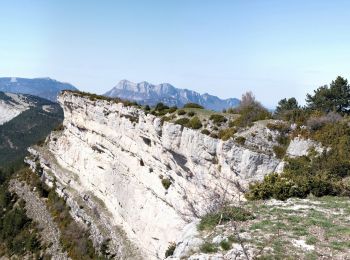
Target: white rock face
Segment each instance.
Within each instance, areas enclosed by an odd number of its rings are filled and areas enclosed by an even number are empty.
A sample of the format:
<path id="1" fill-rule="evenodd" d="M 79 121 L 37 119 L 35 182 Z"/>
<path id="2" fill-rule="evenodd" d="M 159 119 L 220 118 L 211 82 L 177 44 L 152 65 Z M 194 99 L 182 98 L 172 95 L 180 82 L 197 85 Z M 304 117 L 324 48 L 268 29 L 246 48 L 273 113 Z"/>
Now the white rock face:
<path id="1" fill-rule="evenodd" d="M 314 141 L 309 139 L 305 139 L 298 137 L 297 137 L 292 140 L 291 141 L 286 152 L 286 155 L 290 157 L 298 157 L 306 155 L 309 153 L 310 149 L 314 148 L 318 153 L 321 153 L 323 150 L 322 146 L 318 143 Z"/>
<path id="2" fill-rule="evenodd" d="M 239 186 L 245 188 L 250 181 L 261 180 L 266 174 L 274 172 L 280 161 L 265 149 L 250 148 L 254 139 L 250 140 L 249 146 L 241 146 L 231 140 L 226 142 L 204 135 L 197 131 L 166 122 L 162 125 L 161 120 L 153 115 L 146 115 L 142 110 L 103 100 L 94 101 L 66 91 L 59 98 L 65 114 L 63 133 L 54 133 L 49 137 L 47 147 L 31 149 L 31 152 L 44 170 L 44 175 L 50 183 L 54 176 L 63 195 L 74 200 L 80 196 L 82 201 L 93 200 L 96 206 L 98 201 L 109 212 L 105 214 L 109 227 L 120 227 L 131 242 L 138 246 L 142 256 L 147 259 L 159 259 L 164 257 L 164 252 L 171 243 L 187 236 L 184 227 L 206 212 L 216 201 L 243 199 Z M 168 190 L 162 184 L 162 179 L 170 180 L 171 184 Z M 33 160 L 27 160 L 34 169 L 36 166 Z M 94 223 L 93 217 L 88 221 Z M 117 236 L 111 235 L 113 239 Z M 181 254 L 179 249 L 177 255 Z"/>
<path id="3" fill-rule="evenodd" d="M 4 100 L 0 99 L 0 125 L 1 125 L 9 121 L 23 112 L 28 109 L 33 105 L 31 104 L 26 101 L 24 96 L 20 94 L 6 93 L 5 92 L 5 96 L 7 96 L 8 100 Z"/>

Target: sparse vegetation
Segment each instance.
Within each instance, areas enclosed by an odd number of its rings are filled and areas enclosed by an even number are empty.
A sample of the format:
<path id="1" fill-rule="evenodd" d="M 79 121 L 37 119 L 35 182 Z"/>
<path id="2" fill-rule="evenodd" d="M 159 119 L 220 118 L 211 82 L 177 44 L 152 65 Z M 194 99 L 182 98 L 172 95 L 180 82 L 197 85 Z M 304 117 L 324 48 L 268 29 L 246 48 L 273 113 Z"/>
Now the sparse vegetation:
<path id="1" fill-rule="evenodd" d="M 11 194 L 8 189 L 8 183 L 10 179 L 14 174 L 13 168 L 12 169 L 0 170 L 0 206 L 1 210 L 0 215 L 0 255 L 29 256 L 34 258 L 39 254 L 43 247 L 37 226 L 32 220 L 28 218 L 26 214 L 25 203 L 24 201 L 19 199 L 15 194 Z"/>
<path id="2" fill-rule="evenodd" d="M 67 92 L 71 93 L 76 96 L 85 97 L 92 101 L 104 100 L 109 102 L 120 103 L 121 103 L 126 106 L 140 106 L 134 101 L 125 100 L 118 98 L 112 98 L 92 93 L 74 90 L 63 90 L 63 93 Z"/>
<path id="3" fill-rule="evenodd" d="M 349 252 L 350 227 L 344 219 L 350 212 L 350 203 L 348 198 L 334 197 L 327 196 L 322 198 L 309 197 L 306 199 L 292 199 L 285 202 L 267 201 L 253 201 L 243 202 L 241 206 L 247 210 L 254 213 L 254 217 L 243 222 L 235 221 L 229 221 L 221 224 L 216 228 L 202 231 L 204 240 L 203 244 L 205 249 L 200 248 L 200 252 L 206 252 L 213 253 L 219 250 L 230 250 L 233 243 L 246 252 L 250 259 L 290 259 L 304 259 L 311 255 L 316 259 L 324 257 L 331 258 L 340 258 Z M 222 239 L 218 245 L 213 243 L 213 237 L 221 237 Z M 300 240 L 300 244 L 295 242 Z"/>
<path id="4" fill-rule="evenodd" d="M 230 221 L 246 221 L 254 218 L 252 214 L 246 210 L 240 207 L 226 206 L 225 206 L 220 209 L 214 212 L 206 214 L 206 215 L 202 217 L 198 227 L 199 230 L 210 230 L 221 223 L 224 223 Z"/>
<path id="5" fill-rule="evenodd" d="M 218 251 L 218 249 L 215 244 L 208 242 L 206 242 L 202 244 L 200 248 L 201 252 L 206 253 L 214 253 Z"/>
<path id="6" fill-rule="evenodd" d="M 226 251 L 231 249 L 231 243 L 229 241 L 225 240 L 224 240 L 220 242 L 220 245 L 222 249 Z"/>

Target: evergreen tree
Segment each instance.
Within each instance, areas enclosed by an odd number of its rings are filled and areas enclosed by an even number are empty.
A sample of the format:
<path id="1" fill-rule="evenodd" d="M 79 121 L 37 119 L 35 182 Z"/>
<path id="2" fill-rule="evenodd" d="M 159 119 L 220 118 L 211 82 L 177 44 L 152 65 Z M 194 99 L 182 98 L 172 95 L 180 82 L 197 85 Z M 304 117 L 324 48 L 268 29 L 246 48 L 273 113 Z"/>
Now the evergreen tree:
<path id="1" fill-rule="evenodd" d="M 308 108 L 315 110 L 319 110 L 327 113 L 332 111 L 342 113 L 346 113 L 346 114 L 350 113 L 350 87 L 347 80 L 339 76 L 338 76 L 336 80 L 331 83 L 329 87 L 327 86 L 323 86 L 314 91 L 314 95 L 307 94 L 306 100 Z"/>
<path id="2" fill-rule="evenodd" d="M 297 100 L 293 97 L 288 99 L 285 98 L 279 101 L 278 106 L 276 108 L 276 114 L 280 114 L 286 111 L 290 111 L 296 109 L 300 108 L 299 107 Z"/>

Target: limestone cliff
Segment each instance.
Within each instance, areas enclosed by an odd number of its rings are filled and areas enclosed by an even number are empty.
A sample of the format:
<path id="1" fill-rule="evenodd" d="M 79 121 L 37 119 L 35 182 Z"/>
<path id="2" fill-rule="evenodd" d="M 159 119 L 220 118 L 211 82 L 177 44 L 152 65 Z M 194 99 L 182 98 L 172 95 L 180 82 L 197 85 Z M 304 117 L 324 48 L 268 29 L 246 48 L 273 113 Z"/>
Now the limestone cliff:
<path id="1" fill-rule="evenodd" d="M 184 234 L 185 226 L 203 214 L 220 200 L 242 200 L 242 192 L 250 181 L 261 180 L 264 175 L 276 171 L 281 161 L 274 156 L 272 150 L 276 133 L 268 129 L 264 123 L 256 123 L 253 127 L 238 134 L 246 138 L 245 145 L 239 144 L 233 140 L 224 141 L 212 138 L 197 131 L 167 122 L 163 123 L 161 119 L 145 112 L 135 106 L 128 106 L 112 101 L 91 98 L 72 92 L 64 92 L 58 99 L 64 110 L 63 131 L 54 132 L 48 137 L 45 145 L 41 147 L 32 147 L 27 162 L 40 173 L 47 184 L 56 186 L 61 195 L 66 197 L 76 219 L 89 226 L 95 244 L 99 245 L 107 240 L 111 251 L 122 259 L 163 259 L 165 251 L 171 242 L 178 241 Z"/>

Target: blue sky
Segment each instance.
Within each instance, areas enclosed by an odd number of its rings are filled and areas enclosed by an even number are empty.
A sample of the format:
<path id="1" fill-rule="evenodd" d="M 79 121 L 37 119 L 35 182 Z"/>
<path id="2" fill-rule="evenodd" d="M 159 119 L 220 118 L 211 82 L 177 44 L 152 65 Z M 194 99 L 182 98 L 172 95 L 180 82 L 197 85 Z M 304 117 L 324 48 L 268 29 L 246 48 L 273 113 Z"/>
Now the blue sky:
<path id="1" fill-rule="evenodd" d="M 147 0 L 140 1 L 128 0 L 122 1 L 92 0 L 41 0 L 25 1 L 27 0 L 1 1 L 0 16 L 0 76 L 37 77 L 49 77 L 72 83 L 82 90 L 98 93 L 103 93 L 113 87 L 120 79 L 128 79 L 135 82 L 146 81 L 153 83 L 169 82 L 177 87 L 193 89 L 201 93 L 207 92 L 222 97 L 240 97 L 243 92 L 251 89 L 262 103 L 270 107 L 274 106 L 281 98 L 294 96 L 302 103 L 306 94 L 321 85 L 327 84 L 339 74 L 350 79 L 350 1 L 340 0 L 277 1 L 269 0 L 210 0 Z"/>

